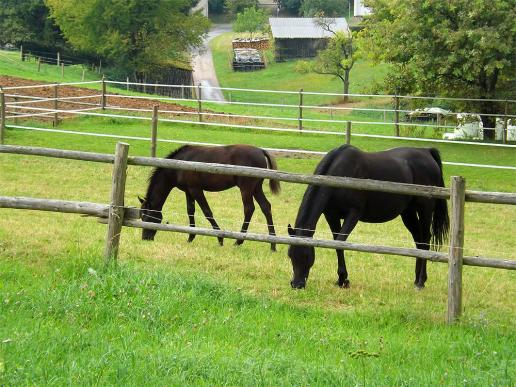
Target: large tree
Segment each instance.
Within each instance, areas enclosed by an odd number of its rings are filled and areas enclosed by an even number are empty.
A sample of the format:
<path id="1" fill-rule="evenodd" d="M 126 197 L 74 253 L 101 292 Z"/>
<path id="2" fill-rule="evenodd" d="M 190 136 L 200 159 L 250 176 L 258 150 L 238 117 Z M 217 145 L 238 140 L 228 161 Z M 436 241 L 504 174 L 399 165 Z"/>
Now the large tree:
<path id="1" fill-rule="evenodd" d="M 251 38 L 254 33 L 261 32 L 265 32 L 268 26 L 268 16 L 265 10 L 256 8 L 255 7 L 251 7 L 246 9 L 242 12 L 237 14 L 237 18 L 233 25 L 233 32 L 248 32 Z"/>
<path id="2" fill-rule="evenodd" d="M 516 30 L 514 22 L 516 18 L 516 9 L 514 0 L 455 0 L 451 1 L 433 0 L 368 0 L 365 4 L 372 9 L 372 14 L 365 19 L 365 28 L 361 34 L 361 46 L 376 60 L 392 64 L 392 70 L 387 79 L 387 91 L 395 93 L 409 93 L 485 99 L 498 98 L 515 98 L 514 78 L 516 69 L 515 40 Z M 484 114 L 502 113 L 502 105 L 486 101 L 480 104 L 470 104 L 470 108 L 481 109 Z M 494 127 L 494 117 L 483 115 L 482 119 L 485 127 Z"/>
<path id="3" fill-rule="evenodd" d="M 17 45 L 22 45 L 47 48 L 64 47 L 64 42 L 59 29 L 49 17 L 49 10 L 43 0 L 1 0 L 0 13 L 0 44 L 4 44 L 9 43 Z"/>
<path id="4" fill-rule="evenodd" d="M 319 14 L 323 14 L 328 17 L 340 17 L 347 16 L 349 12 L 350 8 L 350 0 L 303 0 L 300 8 L 300 12 L 306 17 L 313 17 Z"/>
<path id="5" fill-rule="evenodd" d="M 154 65 L 170 59 L 182 59 L 185 53 L 190 47 L 200 45 L 210 22 L 203 15 L 189 13 L 190 8 L 197 1 L 183 0 L 83 0 L 79 2 L 75 0 L 45 0 L 51 9 L 51 14 L 63 32 L 66 38 L 74 47 L 89 52 L 93 52 L 105 58 L 121 71 L 132 72 L 144 72 Z"/>

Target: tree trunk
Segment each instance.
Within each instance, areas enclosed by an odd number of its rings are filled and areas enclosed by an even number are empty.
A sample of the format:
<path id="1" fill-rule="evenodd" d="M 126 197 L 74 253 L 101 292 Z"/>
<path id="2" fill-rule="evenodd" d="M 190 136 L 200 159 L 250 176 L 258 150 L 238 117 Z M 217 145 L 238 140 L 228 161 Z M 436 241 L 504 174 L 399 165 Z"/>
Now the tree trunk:
<path id="1" fill-rule="evenodd" d="M 344 97 L 343 101 L 346 103 L 349 102 L 349 96 L 346 94 L 349 94 L 349 77 L 350 69 L 346 69 L 343 81 L 344 91 Z"/>
<path id="2" fill-rule="evenodd" d="M 497 107 L 497 103 L 490 101 L 486 101 L 481 103 L 480 107 L 483 114 L 480 114 L 483 126 L 484 140 L 495 140 L 495 131 L 494 129 L 496 125 L 496 117 L 485 114 L 494 114 L 499 113 Z"/>

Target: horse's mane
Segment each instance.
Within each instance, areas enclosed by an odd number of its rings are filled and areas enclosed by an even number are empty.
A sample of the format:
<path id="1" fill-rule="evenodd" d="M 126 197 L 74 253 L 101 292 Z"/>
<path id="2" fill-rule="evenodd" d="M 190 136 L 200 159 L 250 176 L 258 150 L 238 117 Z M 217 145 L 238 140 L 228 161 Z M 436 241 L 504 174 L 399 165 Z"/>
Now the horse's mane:
<path id="1" fill-rule="evenodd" d="M 325 187 L 314 185 L 309 185 L 304 194 L 298 213 L 295 224 L 296 227 L 298 227 L 302 221 L 303 218 L 309 210 L 313 204 L 314 199 L 313 198 L 321 189 L 325 189 Z M 317 166 L 315 172 L 314 170 L 314 175 L 325 175 L 337 156 L 346 148 L 351 146 L 349 145 L 343 145 L 330 151 Z"/>
<path id="2" fill-rule="evenodd" d="M 155 185 L 158 179 L 160 174 L 164 168 L 160 167 L 156 167 L 151 173 L 148 179 L 148 186 L 147 193 L 145 197 L 147 198 L 148 197 L 152 187 Z M 189 147 L 189 145 L 185 145 L 180 147 L 168 154 L 165 158 L 168 159 L 174 159 L 177 154 L 184 150 L 184 149 Z"/>

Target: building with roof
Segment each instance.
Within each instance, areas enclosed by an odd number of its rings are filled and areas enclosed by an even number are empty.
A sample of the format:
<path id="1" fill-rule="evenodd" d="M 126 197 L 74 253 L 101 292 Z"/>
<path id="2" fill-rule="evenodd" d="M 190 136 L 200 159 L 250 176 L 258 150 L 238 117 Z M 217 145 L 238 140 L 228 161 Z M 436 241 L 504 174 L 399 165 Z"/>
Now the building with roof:
<path id="1" fill-rule="evenodd" d="M 275 42 L 275 51 L 276 61 L 282 61 L 294 58 L 308 58 L 316 56 L 318 51 L 327 47 L 328 39 L 333 36 L 332 32 L 326 30 L 316 24 L 314 18 L 269 18 L 270 29 Z M 332 23 L 331 27 L 332 31 L 338 31 L 349 32 L 348 24 L 344 18 L 332 18 Z"/>

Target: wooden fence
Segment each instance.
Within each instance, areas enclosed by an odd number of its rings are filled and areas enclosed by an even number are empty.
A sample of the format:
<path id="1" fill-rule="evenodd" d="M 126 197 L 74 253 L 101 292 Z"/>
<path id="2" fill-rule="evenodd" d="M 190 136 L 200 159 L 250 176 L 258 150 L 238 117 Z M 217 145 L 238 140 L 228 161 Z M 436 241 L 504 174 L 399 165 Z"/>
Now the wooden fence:
<path id="1" fill-rule="evenodd" d="M 8 197 L 0 196 L 0 208 L 14 208 L 83 214 L 98 217 L 100 222 L 108 225 L 104 255 L 108 264 L 117 259 L 121 231 L 123 226 L 245 240 L 291 245 L 308 246 L 413 257 L 438 262 L 448 263 L 449 269 L 448 303 L 447 322 L 452 323 L 460 317 L 462 306 L 462 265 L 516 270 L 516 261 L 495 258 L 463 256 L 464 232 L 464 203 L 468 201 L 472 202 L 516 205 L 516 193 L 466 191 L 463 177 L 451 177 L 451 188 L 438 187 L 341 177 L 297 174 L 257 168 L 153 158 L 128 156 L 129 144 L 117 143 L 115 155 L 97 153 L 19 146 L 0 146 L 0 153 L 42 156 L 114 164 L 110 204 L 43 199 Z M 128 165 L 159 167 L 210 173 L 275 179 L 286 182 L 317 185 L 413 195 L 451 200 L 451 222 L 449 253 L 436 252 L 417 249 L 361 244 L 331 240 L 324 240 L 293 237 L 282 237 L 222 230 L 217 230 L 169 224 L 161 224 L 139 221 L 139 209 L 124 206 L 126 171 Z"/>

